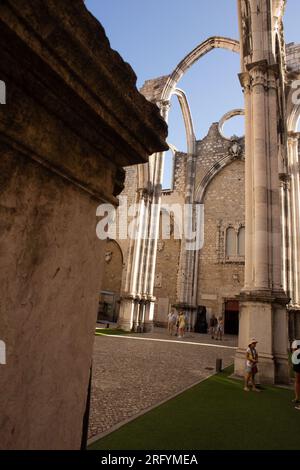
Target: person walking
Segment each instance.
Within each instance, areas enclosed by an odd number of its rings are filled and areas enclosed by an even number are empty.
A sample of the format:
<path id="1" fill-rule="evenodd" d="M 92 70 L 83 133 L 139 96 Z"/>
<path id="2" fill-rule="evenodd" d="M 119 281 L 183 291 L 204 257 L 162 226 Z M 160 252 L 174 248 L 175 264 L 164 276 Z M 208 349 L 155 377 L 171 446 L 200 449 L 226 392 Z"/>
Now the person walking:
<path id="1" fill-rule="evenodd" d="M 215 334 L 216 330 L 217 322 L 218 324 L 217 319 L 213 313 L 210 319 L 209 325 L 210 327 L 209 331 L 212 339 L 214 339 Z"/>
<path id="2" fill-rule="evenodd" d="M 256 348 L 257 342 L 255 338 L 252 338 L 249 342 L 248 347 L 246 353 L 246 363 L 245 382 L 244 391 L 250 391 L 250 390 L 249 386 L 251 381 L 252 389 L 254 391 L 259 392 L 261 391 L 256 388 L 255 381 L 255 375 L 257 374 L 258 370 L 257 366 L 258 360 L 258 354 L 256 350 Z"/>
<path id="3" fill-rule="evenodd" d="M 216 330 L 216 340 L 221 340 L 222 342 L 224 330 L 224 321 L 222 316 L 221 315 L 218 319 Z"/>
<path id="4" fill-rule="evenodd" d="M 186 322 L 186 320 L 184 312 L 180 312 L 178 319 L 178 338 L 182 338 L 184 337 Z"/>
<path id="5" fill-rule="evenodd" d="M 168 332 L 170 335 L 171 337 L 173 334 L 174 329 L 176 333 L 177 312 L 176 314 L 175 310 L 171 310 L 168 315 Z"/>
<path id="6" fill-rule="evenodd" d="M 300 340 L 297 340 L 293 341 L 291 349 L 292 349 L 292 358 L 293 368 L 295 375 L 295 398 L 293 401 L 296 410 L 300 410 Z"/>

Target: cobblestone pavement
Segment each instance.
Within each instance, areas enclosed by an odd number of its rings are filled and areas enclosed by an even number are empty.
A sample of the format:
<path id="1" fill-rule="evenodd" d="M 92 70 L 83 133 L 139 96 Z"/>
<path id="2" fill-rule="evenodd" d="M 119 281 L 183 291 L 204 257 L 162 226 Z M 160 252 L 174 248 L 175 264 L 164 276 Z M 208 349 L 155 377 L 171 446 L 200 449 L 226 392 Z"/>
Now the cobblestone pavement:
<path id="1" fill-rule="evenodd" d="M 186 337 L 178 342 L 176 337 L 170 338 L 165 329 L 156 329 L 154 333 L 124 337 L 114 336 L 95 336 L 92 391 L 89 436 L 90 438 L 105 432 L 119 423 L 130 418 L 181 391 L 193 384 L 210 375 L 215 371 L 216 358 L 222 358 L 225 367 L 232 363 L 235 350 L 231 348 L 236 345 L 236 337 L 226 337 L 223 342 L 211 340 L 208 335 L 202 335 L 194 333 L 187 333 Z M 131 337 L 145 338 L 145 340 L 137 340 Z M 215 346 L 227 346 L 222 348 Z"/>

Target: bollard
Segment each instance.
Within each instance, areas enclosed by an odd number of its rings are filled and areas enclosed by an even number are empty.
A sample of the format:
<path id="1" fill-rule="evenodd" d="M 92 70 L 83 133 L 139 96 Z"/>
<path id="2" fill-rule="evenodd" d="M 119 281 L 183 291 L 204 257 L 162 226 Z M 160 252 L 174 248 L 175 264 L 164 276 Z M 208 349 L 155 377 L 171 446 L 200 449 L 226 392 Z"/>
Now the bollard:
<path id="1" fill-rule="evenodd" d="M 110 326 L 108 322 L 106 325 L 106 328 L 109 328 Z"/>
<path id="2" fill-rule="evenodd" d="M 222 371 L 222 359 L 218 358 L 216 360 L 216 372 L 218 373 Z"/>

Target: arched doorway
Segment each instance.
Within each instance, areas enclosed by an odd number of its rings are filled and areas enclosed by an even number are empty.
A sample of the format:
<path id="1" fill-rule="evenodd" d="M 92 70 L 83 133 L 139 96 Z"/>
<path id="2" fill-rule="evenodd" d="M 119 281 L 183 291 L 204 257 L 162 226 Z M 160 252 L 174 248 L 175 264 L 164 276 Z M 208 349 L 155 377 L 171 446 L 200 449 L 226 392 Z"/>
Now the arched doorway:
<path id="1" fill-rule="evenodd" d="M 224 330 L 225 334 L 234 335 L 238 335 L 239 331 L 239 302 L 235 299 L 231 299 L 233 300 L 227 300 L 225 301 L 224 322 Z"/>
<path id="2" fill-rule="evenodd" d="M 118 243 L 114 240 L 108 239 L 105 246 L 103 265 L 104 263 L 104 270 L 102 288 L 99 294 L 99 304 L 98 309 L 97 322 L 116 323 L 119 315 L 120 298 L 123 264 L 123 257 L 121 249 Z"/>

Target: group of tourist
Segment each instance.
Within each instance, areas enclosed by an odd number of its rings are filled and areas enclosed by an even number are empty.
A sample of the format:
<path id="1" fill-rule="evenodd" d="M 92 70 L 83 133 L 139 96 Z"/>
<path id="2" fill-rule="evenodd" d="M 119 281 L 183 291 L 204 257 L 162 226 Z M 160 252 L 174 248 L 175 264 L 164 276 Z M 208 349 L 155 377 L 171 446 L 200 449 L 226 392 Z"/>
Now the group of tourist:
<path id="1" fill-rule="evenodd" d="M 212 339 L 220 340 L 222 341 L 224 333 L 224 321 L 222 315 L 217 318 L 213 313 L 209 321 L 209 332 L 211 336 Z"/>
<path id="2" fill-rule="evenodd" d="M 185 313 L 181 310 L 178 314 L 173 308 L 168 315 L 168 332 L 171 337 L 173 334 L 179 338 L 183 338 L 185 334 L 187 319 Z M 224 331 L 224 321 L 222 315 L 217 319 L 215 315 L 213 314 L 210 319 L 209 324 L 209 329 L 208 333 L 211 335 L 212 339 L 221 340 L 223 339 Z"/>
<path id="3" fill-rule="evenodd" d="M 258 371 L 258 354 L 256 349 L 257 341 L 254 337 L 249 342 L 248 347 L 246 353 L 246 367 L 245 380 L 244 391 L 249 392 L 251 387 L 254 392 L 261 392 L 256 386 L 255 377 Z M 292 358 L 292 365 L 295 376 L 295 397 L 293 401 L 296 410 L 300 410 L 300 340 L 294 340 L 291 346 Z"/>
<path id="4" fill-rule="evenodd" d="M 258 341 L 254 338 L 250 339 L 246 353 L 246 362 L 244 391 L 249 392 L 252 388 L 252 391 L 258 392 L 262 391 L 256 386 L 255 378 L 258 371 L 258 354 L 256 348 Z M 291 347 L 293 369 L 295 376 L 295 398 L 293 401 L 296 410 L 300 410 L 300 340 L 294 340 Z M 171 336 L 175 335 L 179 338 L 183 338 L 185 334 L 187 320 L 184 312 L 182 310 L 178 313 L 173 309 L 168 315 L 168 331 Z M 224 322 L 221 316 L 217 318 L 213 313 L 209 321 L 209 333 L 212 339 L 222 340 L 224 332 Z"/>
<path id="5" fill-rule="evenodd" d="M 184 312 L 182 311 L 178 313 L 174 310 L 172 310 L 168 315 L 168 331 L 171 337 L 173 334 L 179 338 L 183 338 L 185 334 L 186 326 L 186 316 Z"/>

